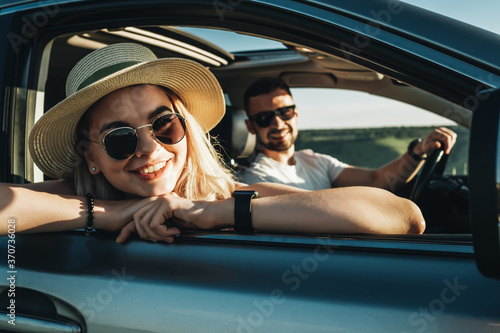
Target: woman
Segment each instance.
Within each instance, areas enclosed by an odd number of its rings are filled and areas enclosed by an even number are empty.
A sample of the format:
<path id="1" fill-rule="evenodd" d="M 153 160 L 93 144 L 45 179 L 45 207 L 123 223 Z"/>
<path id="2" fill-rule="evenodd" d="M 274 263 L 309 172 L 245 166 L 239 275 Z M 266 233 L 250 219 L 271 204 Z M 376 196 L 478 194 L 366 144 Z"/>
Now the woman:
<path id="1" fill-rule="evenodd" d="M 262 183 L 251 186 L 235 182 L 230 173 L 221 163 L 206 134 L 224 115 L 224 101 L 221 88 L 213 75 L 198 63 L 184 59 L 157 59 L 150 50 L 140 45 L 125 43 L 111 45 L 95 51 L 81 60 L 69 74 L 66 87 L 67 98 L 52 108 L 36 123 L 30 136 L 30 151 L 37 166 L 47 175 L 59 180 L 21 186 L 1 184 L 0 189 L 0 216 L 3 221 L 16 220 L 16 232 L 58 231 L 86 228 L 87 234 L 92 228 L 121 231 L 116 242 L 123 242 L 135 231 L 145 240 L 172 242 L 180 228 L 217 229 L 231 227 L 247 231 L 254 229 L 258 231 L 324 233 L 423 233 L 425 224 L 418 207 L 406 199 L 399 198 L 386 191 L 373 188 L 356 187 L 310 192 L 282 185 Z M 234 189 L 258 191 L 260 198 L 251 200 L 254 193 L 232 196 Z M 1 233 L 7 233 L 7 225 L 3 223 Z"/>

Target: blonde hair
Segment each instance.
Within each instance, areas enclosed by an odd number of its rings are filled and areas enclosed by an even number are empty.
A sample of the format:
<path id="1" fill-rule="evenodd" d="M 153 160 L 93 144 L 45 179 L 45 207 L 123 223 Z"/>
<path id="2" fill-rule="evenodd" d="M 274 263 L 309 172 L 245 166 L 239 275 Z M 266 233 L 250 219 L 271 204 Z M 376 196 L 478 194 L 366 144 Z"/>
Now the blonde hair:
<path id="1" fill-rule="evenodd" d="M 184 168 L 176 184 L 174 192 L 180 197 L 196 200 L 219 200 L 231 197 L 235 187 L 234 177 L 230 171 L 225 165 L 221 157 L 214 148 L 210 135 L 203 130 L 196 120 L 185 107 L 180 98 L 166 87 L 158 86 L 164 91 L 171 101 L 175 111 L 185 117 L 186 123 L 187 156 Z M 127 194 L 113 187 L 102 174 L 92 175 L 84 159 L 76 166 L 74 179 L 77 195 L 83 196 L 87 193 L 92 193 L 96 199 L 113 200 L 118 200 L 126 198 Z M 93 107 L 90 107 L 82 118 L 77 131 L 78 135 L 75 148 L 80 154 L 86 149 L 90 149 L 88 143 L 89 138 L 85 137 L 89 127 L 89 115 Z"/>

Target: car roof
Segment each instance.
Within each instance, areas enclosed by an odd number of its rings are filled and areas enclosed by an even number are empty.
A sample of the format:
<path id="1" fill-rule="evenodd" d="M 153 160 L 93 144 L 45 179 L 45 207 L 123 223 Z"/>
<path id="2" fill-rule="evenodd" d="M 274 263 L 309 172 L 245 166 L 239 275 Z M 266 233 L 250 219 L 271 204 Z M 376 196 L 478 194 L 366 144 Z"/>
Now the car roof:
<path id="1" fill-rule="evenodd" d="M 43 2 L 45 1 L 37 0 L 3 0 L 0 4 L 0 10 L 21 5 L 37 3 L 38 2 Z"/>
<path id="2" fill-rule="evenodd" d="M 349 12 L 353 17 L 371 24 L 374 28 L 381 27 L 394 31 L 402 35 L 412 35 L 411 39 L 417 40 L 421 43 L 431 45 L 438 49 L 445 49 L 449 52 L 460 53 L 464 56 L 468 56 L 492 66 L 500 67 L 500 59 L 498 55 L 500 51 L 500 36 L 494 33 L 463 22 L 419 7 L 411 4 L 390 0 L 355 0 L 345 1 L 315 0 L 314 4 L 319 7 L 327 8 L 331 10 L 341 11 L 344 15 Z M 471 41 L 474 41 L 474 47 L 471 47 Z M 426 24 L 421 24 L 424 17 Z M 365 26 L 364 32 L 369 31 Z M 374 29 L 374 34 L 376 39 L 376 30 Z"/>
<path id="3" fill-rule="evenodd" d="M 481 62 L 486 66 L 500 69 L 500 50 L 499 35 L 452 18 L 410 4 L 392 0 L 355 0 L 345 1 L 315 0 L 307 3 L 321 9 L 326 9 L 334 13 L 338 12 L 345 16 L 350 16 L 361 22 L 365 21 L 366 25 L 352 28 L 361 30 L 365 33 L 371 30 L 373 38 L 377 37 L 377 28 L 382 28 L 424 45 L 455 54 L 460 54 L 460 57 L 473 59 Z M 30 0 L 7 0 L 0 3 L 0 11 L 10 8 L 14 11 L 53 5 L 57 6 L 72 2 L 85 3 L 96 2 L 91 0 L 72 0 L 58 1 L 55 5 L 52 1 Z M 287 1 L 283 6 L 280 2 L 268 1 L 265 5 L 299 13 L 303 7 L 302 1 Z M 147 2 L 165 4 L 167 0 L 157 1 L 153 0 Z M 252 2 L 261 3 L 261 1 L 248 0 Z M 319 13 L 317 19 L 323 19 Z M 471 40 L 475 44 L 471 48 Z M 421 23 L 425 19 L 425 24 Z"/>
<path id="4" fill-rule="evenodd" d="M 233 97 L 233 101 L 241 101 L 244 88 L 256 78 L 263 75 L 282 76 L 293 87 L 310 86 L 312 81 L 318 86 L 341 88 L 363 91 L 395 99 L 415 105 L 436 113 L 442 113 L 453 107 L 460 114 L 461 124 L 468 127 L 471 115 L 470 111 L 412 87 L 405 89 L 393 79 L 342 58 L 301 49 L 296 45 L 286 44 L 283 49 L 248 52 L 229 52 L 193 34 L 171 27 L 132 27 L 141 29 L 151 33 L 158 33 L 197 48 L 196 57 L 212 69 L 226 92 Z M 476 66 L 491 69 L 498 72 L 500 67 L 500 59 L 496 56 L 500 50 L 499 36 L 487 31 L 408 4 L 389 0 L 354 0 L 350 1 L 319 1 L 309 2 L 319 9 L 328 8 L 330 17 L 322 17 L 325 11 L 308 12 L 312 17 L 316 14 L 318 20 L 333 21 L 331 15 L 338 13 L 366 23 L 352 28 L 366 33 L 368 28 L 374 41 L 377 37 L 377 29 L 382 28 L 396 36 L 403 36 L 408 43 L 414 41 L 445 54 L 450 54 L 466 62 L 473 62 Z M 110 31 L 104 29 L 87 33 L 94 42 L 101 39 L 118 42 L 118 33 L 126 32 L 127 27 Z M 11 11 L 32 9 L 50 4 L 46 1 L 10 1 L 1 8 L 11 7 Z M 78 54 L 60 56 L 52 65 L 67 69 L 72 67 L 71 62 L 81 58 L 84 52 L 90 52 L 90 48 L 82 47 Z M 302 1 L 289 1 L 284 4 L 277 2 L 266 2 L 266 6 L 271 6 L 301 13 Z M 161 57 L 172 56 L 171 50 L 156 48 L 155 53 Z M 53 105 L 62 97 L 62 92 L 46 100 L 48 107 Z M 68 0 L 57 4 L 76 2 L 81 3 L 92 3 L 87 0 Z M 297 68 L 308 69 L 306 74 L 297 73 Z M 476 47 L 470 47 L 471 40 L 475 41 Z M 59 78 L 63 79 L 66 75 L 60 71 Z M 153 0 L 147 3 L 166 3 Z M 394 3 L 405 7 L 392 7 Z M 208 57 L 201 56 L 205 52 Z"/>

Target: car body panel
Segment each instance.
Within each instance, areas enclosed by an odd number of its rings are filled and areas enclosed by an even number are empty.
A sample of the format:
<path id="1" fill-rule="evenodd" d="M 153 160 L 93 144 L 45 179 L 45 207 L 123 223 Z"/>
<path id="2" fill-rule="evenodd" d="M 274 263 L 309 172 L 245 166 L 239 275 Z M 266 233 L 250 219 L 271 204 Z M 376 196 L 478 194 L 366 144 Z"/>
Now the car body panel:
<path id="1" fill-rule="evenodd" d="M 94 234 L 89 239 L 81 233 L 72 233 L 17 236 L 17 259 L 16 288 L 34 289 L 74 305 L 85 319 L 89 332 L 111 329 L 121 323 L 123 331 L 148 331 L 159 332 L 254 331 L 325 332 L 341 331 L 352 332 L 363 331 L 378 332 L 434 330 L 444 327 L 460 331 L 479 330 L 483 332 L 495 331 L 500 307 L 495 297 L 478 297 L 500 292 L 499 283 L 480 276 L 471 253 L 439 253 L 439 245 L 423 244 L 420 251 L 403 250 L 413 241 L 401 241 L 399 248 L 358 249 L 347 240 L 341 245 L 333 245 L 328 238 L 309 239 L 310 244 L 297 244 L 292 238 L 276 235 L 259 236 L 236 242 L 230 234 L 219 233 L 217 239 L 195 234 L 177 239 L 174 244 L 153 244 L 134 239 L 123 246 L 112 242 L 114 234 Z M 375 245 L 381 240 L 366 240 L 364 246 Z M 1 251 L 8 251 L 3 238 Z M 124 310 L 130 314 L 123 317 Z"/>

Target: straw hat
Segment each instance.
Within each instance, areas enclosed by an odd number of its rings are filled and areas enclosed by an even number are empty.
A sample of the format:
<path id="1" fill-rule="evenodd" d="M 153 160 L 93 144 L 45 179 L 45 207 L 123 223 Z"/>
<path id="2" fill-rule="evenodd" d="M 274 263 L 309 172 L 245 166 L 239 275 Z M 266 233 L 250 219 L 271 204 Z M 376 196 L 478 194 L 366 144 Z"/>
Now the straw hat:
<path id="1" fill-rule="evenodd" d="M 33 128 L 29 140 L 30 153 L 37 166 L 47 175 L 53 178 L 72 178 L 75 166 L 83 159 L 75 151 L 75 141 L 77 125 L 85 111 L 97 101 L 108 94 L 121 88 L 139 84 L 149 84 L 165 86 L 178 95 L 187 109 L 206 132 L 213 128 L 223 117 L 225 110 L 222 90 L 217 80 L 209 70 L 197 62 L 180 58 L 172 58 L 158 59 L 150 49 L 137 44 L 123 43 L 110 45 L 92 52 L 77 63 L 68 76 L 66 87 L 66 98 L 43 115 Z"/>

